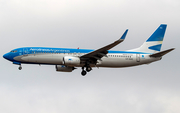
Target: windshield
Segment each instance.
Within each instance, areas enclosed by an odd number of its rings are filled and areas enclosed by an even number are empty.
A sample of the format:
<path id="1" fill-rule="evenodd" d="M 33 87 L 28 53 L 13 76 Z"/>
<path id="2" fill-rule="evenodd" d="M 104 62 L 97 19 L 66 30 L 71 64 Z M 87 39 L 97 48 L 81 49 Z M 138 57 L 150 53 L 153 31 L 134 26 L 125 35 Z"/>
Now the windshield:
<path id="1" fill-rule="evenodd" d="M 9 51 L 13 53 L 17 52 L 17 50 L 11 50 L 13 51 Z"/>

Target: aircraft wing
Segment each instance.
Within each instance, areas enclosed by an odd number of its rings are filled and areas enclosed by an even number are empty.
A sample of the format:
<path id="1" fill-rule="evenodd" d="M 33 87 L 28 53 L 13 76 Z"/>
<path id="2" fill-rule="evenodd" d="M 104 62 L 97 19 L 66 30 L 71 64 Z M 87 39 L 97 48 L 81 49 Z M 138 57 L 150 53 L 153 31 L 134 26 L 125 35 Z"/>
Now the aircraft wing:
<path id="1" fill-rule="evenodd" d="M 90 59 L 88 60 L 93 60 L 98 61 L 96 60 L 101 60 L 101 59 L 104 55 L 105 57 L 108 52 L 108 50 L 114 47 L 120 43 L 124 41 L 125 38 L 128 31 L 128 28 L 121 37 L 121 38 L 113 43 L 110 44 L 106 46 L 91 52 L 84 55 L 79 58 L 87 60 Z"/>

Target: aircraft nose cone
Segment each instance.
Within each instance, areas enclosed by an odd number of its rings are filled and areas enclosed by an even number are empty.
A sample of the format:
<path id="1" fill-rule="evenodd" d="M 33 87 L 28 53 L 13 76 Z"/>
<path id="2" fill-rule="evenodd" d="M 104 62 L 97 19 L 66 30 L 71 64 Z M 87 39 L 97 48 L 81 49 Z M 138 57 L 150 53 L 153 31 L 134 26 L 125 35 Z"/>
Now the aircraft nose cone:
<path id="1" fill-rule="evenodd" d="M 7 59 L 7 61 L 9 56 L 8 53 L 7 53 L 3 55 L 3 58 Z"/>

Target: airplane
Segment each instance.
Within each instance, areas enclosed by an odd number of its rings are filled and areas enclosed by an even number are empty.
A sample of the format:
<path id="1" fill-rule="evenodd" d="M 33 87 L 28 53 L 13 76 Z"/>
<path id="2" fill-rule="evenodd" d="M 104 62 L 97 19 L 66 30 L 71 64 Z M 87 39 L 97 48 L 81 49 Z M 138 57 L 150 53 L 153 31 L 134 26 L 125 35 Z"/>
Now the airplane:
<path id="1" fill-rule="evenodd" d="M 125 31 L 123 35 L 119 39 L 112 43 L 101 48 L 96 50 L 88 49 L 82 49 L 76 48 L 78 49 L 66 48 L 61 48 L 39 47 L 26 47 L 14 49 L 8 53 L 4 54 L 3 57 L 8 60 L 12 62 L 14 64 L 19 65 L 19 70 L 23 69 L 22 68 L 21 64 L 37 64 L 42 65 L 40 64 L 49 65 L 55 65 L 55 67 L 56 71 L 61 72 L 71 72 L 78 67 L 82 67 L 82 73 L 81 71 L 82 76 L 84 76 L 89 72 L 95 67 L 118 68 L 135 66 L 144 64 L 148 64 L 159 60 L 166 54 L 175 49 L 175 48 L 170 49 L 162 51 L 161 52 L 161 48 L 166 29 L 167 25 L 165 24 L 161 24 L 149 38 L 138 48 L 130 50 L 124 51 L 119 51 L 109 50 L 124 41 L 125 38 L 128 31 L 128 29 Z"/>

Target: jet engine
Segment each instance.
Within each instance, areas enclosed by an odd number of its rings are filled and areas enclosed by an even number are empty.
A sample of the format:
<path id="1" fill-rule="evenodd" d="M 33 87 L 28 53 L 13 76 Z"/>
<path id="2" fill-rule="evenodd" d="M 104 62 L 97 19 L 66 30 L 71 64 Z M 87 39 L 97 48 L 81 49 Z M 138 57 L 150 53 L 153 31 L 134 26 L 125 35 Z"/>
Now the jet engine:
<path id="1" fill-rule="evenodd" d="M 77 65 L 80 65 L 80 58 L 78 57 L 69 56 L 65 56 L 63 59 L 64 63 L 63 61 L 64 65 L 74 66 Z"/>
<path id="2" fill-rule="evenodd" d="M 72 67 L 68 67 L 63 65 L 56 65 L 56 71 L 67 72 L 71 72 L 76 68 Z"/>

